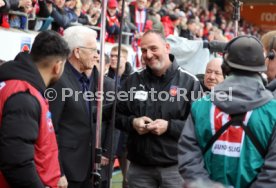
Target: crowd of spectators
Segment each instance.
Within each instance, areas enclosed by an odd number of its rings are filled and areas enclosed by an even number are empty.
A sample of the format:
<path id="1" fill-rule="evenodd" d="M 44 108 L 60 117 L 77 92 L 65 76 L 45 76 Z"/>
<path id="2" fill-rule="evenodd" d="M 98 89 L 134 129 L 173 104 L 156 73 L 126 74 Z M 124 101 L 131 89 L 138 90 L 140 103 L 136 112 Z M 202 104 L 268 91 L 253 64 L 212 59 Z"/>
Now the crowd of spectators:
<path id="1" fill-rule="evenodd" d="M 123 36 L 123 42 L 132 45 L 135 49 L 139 44 L 139 39 L 146 30 L 153 29 L 161 31 L 166 36 L 171 35 L 175 35 L 187 38 L 191 40 L 195 39 L 228 41 L 234 37 L 234 22 L 232 18 L 233 7 L 231 1 L 225 1 L 223 6 L 213 3 L 209 3 L 207 8 L 200 6 L 199 1 L 195 0 L 126 0 L 124 16 L 122 20 L 124 20 L 123 31 L 133 34 L 130 36 Z M 0 0 L 0 25 L 5 28 L 14 27 L 12 28 L 26 29 L 26 22 L 29 22 L 27 29 L 41 31 L 39 30 L 51 29 L 63 34 L 63 30 L 70 26 L 80 24 L 90 26 L 101 27 L 101 15 L 102 11 L 101 6 L 101 0 Z M 122 0 L 109 0 L 107 5 L 106 28 L 106 41 L 113 43 L 118 42 L 118 37 L 122 12 Z M 262 31 L 258 28 L 251 25 L 242 20 L 240 21 L 239 34 L 249 34 L 259 37 Z M 20 16 L 9 13 L 9 10 L 20 11 L 28 15 L 28 21 L 25 16 Z"/>

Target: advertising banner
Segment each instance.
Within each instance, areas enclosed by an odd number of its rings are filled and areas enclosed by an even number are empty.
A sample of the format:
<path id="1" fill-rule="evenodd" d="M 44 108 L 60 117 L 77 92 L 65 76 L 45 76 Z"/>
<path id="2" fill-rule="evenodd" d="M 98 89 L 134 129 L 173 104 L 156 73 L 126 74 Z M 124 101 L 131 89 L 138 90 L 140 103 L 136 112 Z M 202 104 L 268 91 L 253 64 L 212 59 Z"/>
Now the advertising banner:
<path id="1" fill-rule="evenodd" d="M 246 4 L 241 7 L 241 18 L 242 18 L 247 21 L 247 22 L 259 27 L 265 31 L 276 30 L 276 5 L 271 5 L 267 4 L 265 5 L 261 4 L 251 5 L 246 5 Z"/>

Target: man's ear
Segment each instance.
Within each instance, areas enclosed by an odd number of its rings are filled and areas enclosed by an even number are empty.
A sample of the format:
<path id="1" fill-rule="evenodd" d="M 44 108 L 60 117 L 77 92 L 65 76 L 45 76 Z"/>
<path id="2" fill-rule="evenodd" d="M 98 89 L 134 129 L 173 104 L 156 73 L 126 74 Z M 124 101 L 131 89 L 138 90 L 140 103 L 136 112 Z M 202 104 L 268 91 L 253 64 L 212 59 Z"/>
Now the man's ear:
<path id="1" fill-rule="evenodd" d="M 52 70 L 53 75 L 59 75 L 60 73 L 63 69 L 63 61 L 62 60 L 58 60 L 58 61 L 54 63 Z"/>
<path id="2" fill-rule="evenodd" d="M 166 43 L 166 48 L 168 53 L 170 53 L 171 49 L 171 47 L 169 43 Z"/>
<path id="3" fill-rule="evenodd" d="M 79 55 L 80 51 L 79 48 L 75 48 L 73 51 L 74 56 L 78 59 L 80 58 L 80 53 Z"/>

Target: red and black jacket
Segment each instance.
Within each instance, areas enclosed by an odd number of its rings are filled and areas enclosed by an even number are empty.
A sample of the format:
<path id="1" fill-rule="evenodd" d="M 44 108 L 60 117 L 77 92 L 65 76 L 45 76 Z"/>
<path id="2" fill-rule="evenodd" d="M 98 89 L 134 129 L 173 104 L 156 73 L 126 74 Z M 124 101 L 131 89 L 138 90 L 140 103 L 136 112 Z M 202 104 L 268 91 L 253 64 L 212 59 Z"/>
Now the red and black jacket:
<path id="1" fill-rule="evenodd" d="M 0 67 L 0 171 L 0 188 L 15 187 L 44 187 L 46 186 L 55 188 L 61 175 L 58 157 L 58 149 L 55 135 L 47 100 L 42 96 L 43 92 L 46 88 L 44 83 L 36 67 L 27 54 L 20 54 L 18 61 L 6 63 Z"/>

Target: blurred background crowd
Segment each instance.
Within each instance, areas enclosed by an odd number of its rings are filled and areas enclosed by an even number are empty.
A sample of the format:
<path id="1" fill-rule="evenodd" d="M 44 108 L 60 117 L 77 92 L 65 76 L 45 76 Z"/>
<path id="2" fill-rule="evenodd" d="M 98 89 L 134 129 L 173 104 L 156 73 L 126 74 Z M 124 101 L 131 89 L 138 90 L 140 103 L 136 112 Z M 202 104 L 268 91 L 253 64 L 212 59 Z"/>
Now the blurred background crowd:
<path id="1" fill-rule="evenodd" d="M 139 45 L 139 39 L 145 30 L 154 29 L 163 32 L 165 36 L 172 35 L 183 37 L 192 40 L 197 39 L 201 39 L 210 41 L 215 40 L 228 41 L 234 37 L 234 22 L 232 18 L 233 10 L 232 1 L 211 1 L 204 5 L 197 0 L 126 0 L 123 20 L 123 31 L 126 33 L 123 38 L 123 43 L 132 45 L 134 49 Z M 0 0 L 0 25 L 5 28 L 15 28 L 39 31 L 49 29 L 57 31 L 62 35 L 64 29 L 73 25 L 86 25 L 99 31 L 101 26 L 102 4 L 101 0 Z M 106 41 L 112 43 L 117 43 L 122 12 L 122 0 L 109 0 L 107 4 L 106 23 Z M 262 33 L 261 29 L 245 22 L 242 19 L 239 23 L 239 34 L 249 34 L 259 37 Z M 18 10 L 22 13 L 18 15 Z"/>

